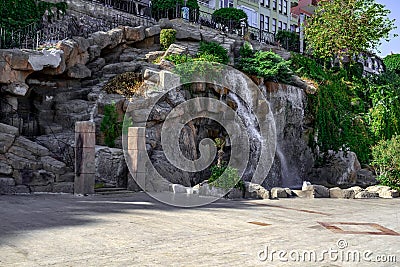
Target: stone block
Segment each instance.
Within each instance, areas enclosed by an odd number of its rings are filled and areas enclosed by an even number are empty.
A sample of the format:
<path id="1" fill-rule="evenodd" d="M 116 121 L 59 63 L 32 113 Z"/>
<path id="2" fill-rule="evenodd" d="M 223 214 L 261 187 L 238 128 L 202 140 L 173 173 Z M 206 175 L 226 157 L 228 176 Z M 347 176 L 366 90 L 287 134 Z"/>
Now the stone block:
<path id="1" fill-rule="evenodd" d="M 333 188 L 329 189 L 330 197 L 331 198 L 335 198 L 350 199 L 354 199 L 355 197 L 355 191 L 351 189 L 342 189 L 338 187 Z"/>
<path id="2" fill-rule="evenodd" d="M 362 192 L 358 192 L 355 196 L 356 199 L 364 199 L 379 198 L 379 193 L 375 192 L 361 191 Z"/>
<path id="3" fill-rule="evenodd" d="M 184 186 L 179 184 L 170 184 L 170 191 L 174 193 L 174 194 L 181 193 L 187 193 L 187 187 Z"/>
<path id="4" fill-rule="evenodd" d="M 17 146 L 21 147 L 29 151 L 33 154 L 37 156 L 47 156 L 50 154 L 49 150 L 45 147 L 38 144 L 32 141 L 21 136 L 20 136 L 16 138 L 14 145 Z"/>
<path id="5" fill-rule="evenodd" d="M 285 189 L 283 188 L 277 187 L 275 187 L 271 189 L 271 198 L 287 198 L 288 196 L 288 195 Z"/>
<path id="6" fill-rule="evenodd" d="M 314 198 L 314 194 L 313 190 L 292 190 L 293 195 L 301 198 Z"/>
<path id="7" fill-rule="evenodd" d="M 53 192 L 56 193 L 71 193 L 71 195 L 74 191 L 74 183 L 72 182 L 63 182 L 59 183 L 54 183 L 53 186 Z"/>
<path id="8" fill-rule="evenodd" d="M 144 40 L 146 36 L 145 35 L 145 28 L 144 26 L 132 27 L 127 26 L 123 29 L 125 29 L 125 37 L 126 41 L 131 42 L 136 42 Z"/>
<path id="9" fill-rule="evenodd" d="M 8 164 L 5 162 L 0 161 L 0 176 L 1 174 L 4 175 L 8 175 L 12 174 L 13 170 L 12 166 Z"/>
<path id="10" fill-rule="evenodd" d="M 159 35 L 161 31 L 161 27 L 159 25 L 155 25 L 145 29 L 145 35 L 146 39 L 148 37 L 156 36 L 154 35 Z"/>
<path id="11" fill-rule="evenodd" d="M 313 192 L 314 198 L 329 198 L 329 189 L 327 187 L 320 185 L 310 185 L 306 186 L 305 190 L 311 190 Z"/>
<path id="12" fill-rule="evenodd" d="M 245 184 L 245 198 L 265 199 L 269 199 L 270 197 L 269 191 L 267 190 L 262 186 L 261 185 L 249 182 L 244 182 Z"/>
<path id="13" fill-rule="evenodd" d="M 52 172 L 56 174 L 64 174 L 66 171 L 66 164 L 63 162 L 57 160 L 49 156 L 44 156 L 46 157 L 41 157 L 41 159 L 40 159 L 43 164 L 43 169 L 48 170 L 46 171 Z"/>
<path id="14" fill-rule="evenodd" d="M 160 72 L 160 86 L 165 90 L 171 89 L 175 88 L 180 85 L 180 77 L 177 75 L 173 73 L 168 71 L 163 70 L 161 71 Z"/>
<path id="15" fill-rule="evenodd" d="M 0 124 L 0 133 L 3 133 L 11 135 L 17 136 L 19 135 L 19 131 L 18 128 L 17 128 L 13 126 L 1 123 Z M 2 140 L 1 138 L 0 140 Z"/>
<path id="16" fill-rule="evenodd" d="M 15 191 L 15 181 L 13 178 L 5 177 L 0 177 L 0 194 L 13 194 Z"/>

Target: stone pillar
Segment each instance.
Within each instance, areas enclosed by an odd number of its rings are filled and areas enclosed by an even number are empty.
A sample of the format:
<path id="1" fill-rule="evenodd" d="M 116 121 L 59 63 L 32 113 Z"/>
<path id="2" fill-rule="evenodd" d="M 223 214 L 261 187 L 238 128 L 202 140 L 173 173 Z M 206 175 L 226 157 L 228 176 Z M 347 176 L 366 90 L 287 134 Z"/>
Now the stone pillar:
<path id="1" fill-rule="evenodd" d="M 95 174 L 95 123 L 88 121 L 84 121 L 80 122 L 75 122 L 75 173 L 74 190 L 74 194 L 94 194 Z"/>
<path id="2" fill-rule="evenodd" d="M 146 189 L 145 184 L 146 170 L 145 166 L 147 153 L 146 149 L 145 136 L 145 127 L 128 127 L 128 154 L 129 156 L 127 161 L 128 167 L 134 180 L 128 180 L 128 189 L 135 186 L 135 182 L 144 190 Z"/>

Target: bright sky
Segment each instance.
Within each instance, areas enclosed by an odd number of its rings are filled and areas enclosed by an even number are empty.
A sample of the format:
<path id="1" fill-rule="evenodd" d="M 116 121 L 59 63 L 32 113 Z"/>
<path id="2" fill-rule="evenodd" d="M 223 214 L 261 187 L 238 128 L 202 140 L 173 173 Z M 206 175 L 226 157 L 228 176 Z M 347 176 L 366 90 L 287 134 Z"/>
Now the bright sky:
<path id="1" fill-rule="evenodd" d="M 395 24 L 398 28 L 391 32 L 391 41 L 387 43 L 384 39 L 382 43 L 382 44 L 379 48 L 380 52 L 379 54 L 382 58 L 391 53 L 391 52 L 395 53 L 400 54 L 400 1 L 398 0 L 376 0 L 376 2 L 385 5 L 387 9 L 391 11 L 391 13 L 389 16 L 390 19 L 396 19 L 396 20 Z M 393 39 L 393 34 L 398 34 L 399 36 L 394 38 Z"/>

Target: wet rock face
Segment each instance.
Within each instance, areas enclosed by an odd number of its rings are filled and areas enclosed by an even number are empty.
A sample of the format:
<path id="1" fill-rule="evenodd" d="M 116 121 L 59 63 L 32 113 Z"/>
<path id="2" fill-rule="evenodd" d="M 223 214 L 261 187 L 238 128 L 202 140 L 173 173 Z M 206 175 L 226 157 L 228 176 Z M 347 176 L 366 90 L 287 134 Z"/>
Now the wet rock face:
<path id="1" fill-rule="evenodd" d="M 260 86 L 265 93 L 266 97 L 270 104 L 274 117 L 276 127 L 277 141 L 275 160 L 268 175 L 263 184 L 267 188 L 278 186 L 289 187 L 294 188 L 301 187 L 302 181 L 307 179 L 308 175 L 314 164 L 313 154 L 308 145 L 309 141 L 309 134 L 312 130 L 311 125 L 308 124 L 307 114 L 305 112 L 307 104 L 307 96 L 303 89 L 292 86 L 273 83 L 266 83 L 265 86 Z"/>

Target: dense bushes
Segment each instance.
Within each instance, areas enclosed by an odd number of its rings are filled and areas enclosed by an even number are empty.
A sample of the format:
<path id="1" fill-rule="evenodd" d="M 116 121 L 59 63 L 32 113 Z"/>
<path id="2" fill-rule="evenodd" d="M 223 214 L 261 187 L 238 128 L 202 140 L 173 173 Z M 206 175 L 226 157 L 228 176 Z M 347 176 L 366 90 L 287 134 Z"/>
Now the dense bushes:
<path id="1" fill-rule="evenodd" d="M 100 128 L 101 132 L 103 132 L 104 136 L 104 140 L 105 144 L 109 147 L 115 147 L 115 141 L 121 134 L 121 124 L 118 120 L 118 115 L 115 104 L 113 103 L 110 105 L 105 105 L 104 110 L 104 116 L 101 123 Z"/>
<path id="2" fill-rule="evenodd" d="M 66 12 L 67 6 L 66 2 L 54 3 L 50 3 L 45 1 L 27 0 L 5 0 L 0 5 L 0 25 L 6 26 L 5 28 L 10 30 L 14 30 L 28 25 L 35 22 L 41 22 L 42 18 L 46 12 L 49 19 L 55 16 L 58 16 Z M 55 14 L 53 11 L 54 8 Z"/>
<path id="3" fill-rule="evenodd" d="M 389 55 L 384 58 L 384 63 L 387 69 L 387 70 L 395 72 L 400 75 L 400 54 L 391 54 L 393 55 Z"/>
<path id="4" fill-rule="evenodd" d="M 265 78 L 266 80 L 275 81 L 280 81 L 285 83 L 289 82 L 292 75 L 292 72 L 289 67 L 290 65 L 290 61 L 286 61 L 276 54 L 272 52 L 258 51 L 253 56 L 247 57 L 242 57 L 237 61 L 236 67 L 246 73 L 252 75 Z"/>
<path id="5" fill-rule="evenodd" d="M 217 10 L 212 14 L 212 18 L 215 23 L 219 23 L 231 29 L 240 28 L 240 21 L 243 19 L 247 24 L 247 14 L 242 10 L 235 8 L 221 8 Z"/>
<path id="6" fill-rule="evenodd" d="M 400 135 L 397 135 L 386 141 L 384 140 L 380 141 L 377 145 L 372 148 L 373 164 L 376 168 L 378 176 L 378 180 L 384 185 L 389 186 L 395 189 L 400 190 Z"/>
<path id="7" fill-rule="evenodd" d="M 125 72 L 127 73 L 120 74 L 114 77 L 114 78 L 107 82 L 107 84 L 102 88 L 109 94 L 119 94 L 127 97 L 131 97 L 135 95 L 141 95 L 143 94 L 142 90 L 142 86 L 143 82 L 141 74 L 136 73 L 132 72 Z"/>
<path id="8" fill-rule="evenodd" d="M 200 44 L 199 53 L 199 57 L 201 57 L 205 55 L 211 55 L 215 57 L 212 61 L 217 62 L 223 64 L 227 64 L 229 60 L 228 53 L 228 51 L 223 47 L 219 44 L 215 42 L 201 42 Z"/>
<path id="9" fill-rule="evenodd" d="M 237 169 L 225 165 L 219 166 L 216 165 L 211 167 L 211 175 L 209 179 L 208 178 L 208 183 L 213 186 L 223 188 L 225 189 L 238 188 L 244 191 L 244 183 L 242 179 L 240 177 L 238 173 Z"/>
<path id="10" fill-rule="evenodd" d="M 281 30 L 280 32 L 279 30 L 276 36 L 276 40 L 279 41 L 280 45 L 286 49 L 290 51 L 299 51 L 299 47 L 300 39 L 298 34 L 294 32 L 285 30 Z"/>
<path id="11" fill-rule="evenodd" d="M 162 29 L 160 33 L 160 42 L 161 48 L 165 50 L 169 48 L 168 47 L 176 41 L 176 30 L 172 29 Z"/>

